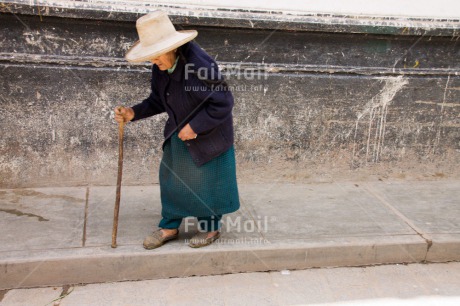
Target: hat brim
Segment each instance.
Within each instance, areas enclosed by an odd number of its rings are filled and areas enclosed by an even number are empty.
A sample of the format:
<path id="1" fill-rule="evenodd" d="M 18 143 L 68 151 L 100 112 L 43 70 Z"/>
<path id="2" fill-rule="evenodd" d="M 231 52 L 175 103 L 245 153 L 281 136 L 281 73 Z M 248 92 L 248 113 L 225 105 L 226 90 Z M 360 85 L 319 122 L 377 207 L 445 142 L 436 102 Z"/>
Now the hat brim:
<path id="1" fill-rule="evenodd" d="M 172 50 L 194 39 L 199 33 L 195 30 L 186 30 L 184 31 L 176 31 L 175 34 L 152 45 L 148 46 L 144 46 L 138 41 L 129 49 L 125 56 L 126 60 L 130 62 L 142 62 L 163 54 Z"/>

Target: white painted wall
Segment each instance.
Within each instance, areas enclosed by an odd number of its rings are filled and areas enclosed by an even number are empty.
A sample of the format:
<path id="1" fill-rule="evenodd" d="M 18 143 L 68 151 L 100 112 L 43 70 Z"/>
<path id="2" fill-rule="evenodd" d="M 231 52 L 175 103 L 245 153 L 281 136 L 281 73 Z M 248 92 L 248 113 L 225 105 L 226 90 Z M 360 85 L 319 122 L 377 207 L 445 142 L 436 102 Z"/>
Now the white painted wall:
<path id="1" fill-rule="evenodd" d="M 460 19 L 460 0 L 292 0 L 288 1 L 258 0 L 173 0 L 171 1 L 152 1 L 155 3 L 160 3 L 207 6 L 223 8 L 238 8 L 268 10 L 315 13 L 356 15 L 417 17 L 451 18 Z"/>
<path id="2" fill-rule="evenodd" d="M 238 9 L 246 9 L 262 11 L 280 11 L 292 14 L 323 14 L 363 16 L 398 17 L 411 18 L 460 19 L 460 0 L 291 0 L 287 1 L 273 0 L 167 0 L 154 1 L 150 0 L 35 0 L 0 0 L 0 2 L 13 3 L 25 3 L 31 5 L 48 6 L 87 9 L 101 7 L 110 8 L 114 11 L 144 12 L 147 7 L 151 8 L 160 5 L 175 6 L 188 9 L 199 8 L 205 8 L 212 11 L 219 8 Z"/>

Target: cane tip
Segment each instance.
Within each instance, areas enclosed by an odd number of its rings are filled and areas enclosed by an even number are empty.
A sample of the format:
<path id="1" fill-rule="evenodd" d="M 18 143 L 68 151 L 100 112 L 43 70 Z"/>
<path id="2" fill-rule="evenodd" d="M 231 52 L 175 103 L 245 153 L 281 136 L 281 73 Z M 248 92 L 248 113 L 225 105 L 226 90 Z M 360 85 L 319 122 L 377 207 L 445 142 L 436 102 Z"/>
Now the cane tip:
<path id="1" fill-rule="evenodd" d="M 113 248 L 117 248 L 117 245 L 116 244 L 112 244 L 111 247 Z"/>

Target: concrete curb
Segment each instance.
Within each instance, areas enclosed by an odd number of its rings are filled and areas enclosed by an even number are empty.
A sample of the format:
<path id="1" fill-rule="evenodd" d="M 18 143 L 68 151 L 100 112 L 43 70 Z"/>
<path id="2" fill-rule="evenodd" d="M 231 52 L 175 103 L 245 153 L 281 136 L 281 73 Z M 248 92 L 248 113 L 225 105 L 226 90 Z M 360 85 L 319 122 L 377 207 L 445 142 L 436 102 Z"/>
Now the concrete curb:
<path id="1" fill-rule="evenodd" d="M 456 261 L 460 261 L 460 234 L 448 234 L 450 235 L 442 234 L 432 234 L 433 244 L 429 249 L 427 253 L 426 260 L 428 262 L 441 262 Z"/>
<path id="2" fill-rule="evenodd" d="M 368 237 L 364 243 L 362 238 L 334 240 L 330 241 L 293 244 L 271 244 L 267 246 L 247 247 L 237 247 L 225 245 L 216 245 L 198 250 L 190 249 L 187 245 L 177 241 L 152 251 L 143 250 L 141 246 L 121 246 L 113 250 L 110 246 L 80 249 L 67 249 L 46 251 L 37 251 L 30 256 L 23 252 L 11 252 L 10 259 L 0 260 L 0 289 L 6 289 L 74 284 L 156 279 L 202 275 L 213 275 L 246 272 L 275 271 L 286 269 L 291 270 L 324 267 L 360 266 L 382 264 L 424 262 L 426 257 L 429 261 L 449 261 L 460 260 L 460 241 L 434 245 L 432 254 L 427 257 L 427 243 L 418 236 L 404 235 L 403 236 L 381 237 L 373 240 Z"/>

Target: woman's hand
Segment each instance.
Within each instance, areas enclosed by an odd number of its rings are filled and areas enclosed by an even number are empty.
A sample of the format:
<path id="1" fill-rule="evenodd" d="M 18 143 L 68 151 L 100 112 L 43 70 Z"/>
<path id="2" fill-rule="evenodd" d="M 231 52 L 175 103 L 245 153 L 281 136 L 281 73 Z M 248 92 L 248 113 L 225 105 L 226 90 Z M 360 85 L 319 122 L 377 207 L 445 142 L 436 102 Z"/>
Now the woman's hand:
<path id="1" fill-rule="evenodd" d="M 194 139 L 198 136 L 197 135 L 192 129 L 189 123 L 187 125 L 183 127 L 179 133 L 178 137 L 183 141 Z"/>
<path id="2" fill-rule="evenodd" d="M 125 122 L 125 123 L 131 121 L 134 117 L 135 114 L 134 113 L 133 109 L 129 107 L 116 107 L 114 110 L 115 115 L 114 118 L 118 123 Z"/>

